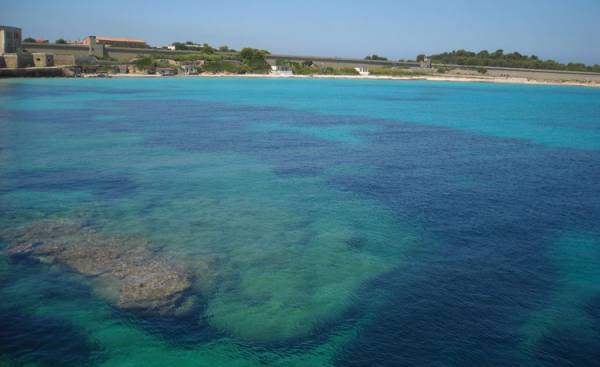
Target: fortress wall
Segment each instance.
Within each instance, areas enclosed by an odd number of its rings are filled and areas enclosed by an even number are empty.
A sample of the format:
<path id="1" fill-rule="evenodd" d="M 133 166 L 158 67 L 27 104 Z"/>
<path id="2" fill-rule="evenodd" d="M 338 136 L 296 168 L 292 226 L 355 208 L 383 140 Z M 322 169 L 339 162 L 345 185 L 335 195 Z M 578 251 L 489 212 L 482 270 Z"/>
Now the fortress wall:
<path id="1" fill-rule="evenodd" d="M 89 47 L 85 45 L 74 45 L 52 44 L 45 44 L 23 43 L 23 49 L 28 52 L 35 53 L 49 53 L 57 55 L 89 56 Z"/>

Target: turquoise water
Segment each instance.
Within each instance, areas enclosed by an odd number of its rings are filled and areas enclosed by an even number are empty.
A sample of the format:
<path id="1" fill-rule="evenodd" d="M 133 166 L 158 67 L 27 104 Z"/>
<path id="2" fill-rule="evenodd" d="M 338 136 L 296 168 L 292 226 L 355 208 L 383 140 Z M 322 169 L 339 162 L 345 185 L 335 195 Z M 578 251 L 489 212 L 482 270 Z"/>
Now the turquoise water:
<path id="1" fill-rule="evenodd" d="M 600 356 L 600 271 L 600 90 L 583 88 L 401 81 L 168 78 L 160 79 L 45 79 L 0 81 L 0 230 L 5 233 L 47 219 L 82 221 L 105 236 L 136 235 L 159 247 L 166 257 L 189 275 L 195 307 L 184 316 L 156 317 L 118 308 L 90 278 L 57 264 L 42 264 L 0 254 L 0 364 L 20 366 L 88 365 L 99 366 L 222 366 L 589 365 Z M 0 245 L 7 248 L 13 243 L 6 234 Z"/>

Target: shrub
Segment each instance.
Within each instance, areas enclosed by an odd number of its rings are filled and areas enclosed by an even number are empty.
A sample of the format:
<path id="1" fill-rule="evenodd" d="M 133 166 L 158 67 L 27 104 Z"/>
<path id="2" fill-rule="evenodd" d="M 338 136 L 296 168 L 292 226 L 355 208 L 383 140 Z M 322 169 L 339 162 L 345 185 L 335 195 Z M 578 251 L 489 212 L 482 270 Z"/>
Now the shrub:
<path id="1" fill-rule="evenodd" d="M 240 51 L 239 55 L 241 60 L 243 64 L 247 66 L 249 71 L 256 72 L 266 72 L 271 69 L 269 65 L 266 61 L 267 51 L 250 48 L 245 48 Z"/>
<path id="2" fill-rule="evenodd" d="M 144 57 L 144 58 L 136 60 L 134 63 L 137 69 L 142 70 L 147 70 L 153 67 L 154 67 L 154 62 L 153 58 L 149 57 Z"/>

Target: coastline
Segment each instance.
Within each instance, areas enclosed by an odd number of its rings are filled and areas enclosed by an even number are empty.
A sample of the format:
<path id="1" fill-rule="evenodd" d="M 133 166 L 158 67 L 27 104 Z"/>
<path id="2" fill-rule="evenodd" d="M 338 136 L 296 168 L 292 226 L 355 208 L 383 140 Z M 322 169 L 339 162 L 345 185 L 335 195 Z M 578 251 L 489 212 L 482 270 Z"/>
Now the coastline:
<path id="1" fill-rule="evenodd" d="M 138 74 L 112 74 L 109 78 L 247 78 L 300 79 L 341 79 L 364 80 L 388 80 L 405 81 L 418 80 L 427 81 L 450 82 L 484 83 L 505 84 L 537 85 L 550 86 L 570 86 L 596 88 L 600 88 L 600 83 L 589 83 L 574 81 L 554 81 L 534 80 L 526 78 L 512 77 L 489 77 L 461 76 L 453 75 L 443 76 L 429 75 L 407 76 L 381 76 L 371 75 L 367 76 L 355 75 L 291 75 L 286 76 L 266 74 L 237 74 L 218 73 L 214 74 L 180 75 L 165 77 L 160 75 Z M 93 78 L 94 76 L 88 75 L 82 77 Z"/>
<path id="2" fill-rule="evenodd" d="M 450 74 L 446 75 L 421 75 L 407 76 L 363 75 L 323 75 L 319 74 L 307 75 L 284 75 L 262 74 L 242 74 L 220 73 L 206 73 L 194 75 L 177 75 L 165 77 L 158 74 L 135 74 L 112 74 L 100 76 L 97 74 L 82 74 L 78 77 L 85 78 L 96 78 L 100 79 L 121 78 L 262 78 L 267 79 L 271 78 L 276 79 L 336 79 L 369 80 L 422 81 L 476 83 L 508 84 L 519 85 L 562 86 L 596 88 L 600 88 L 600 82 L 594 81 L 590 81 L 586 82 L 577 80 L 549 80 L 512 76 L 487 76 Z M 74 76 L 56 75 L 49 75 L 46 77 L 59 78 L 71 78 Z M 47 76 L 23 76 L 19 78 L 38 78 Z M 18 78 L 0 78 L 0 80 L 7 79 L 19 79 Z M 50 68 L 54 70 L 59 68 Z"/>

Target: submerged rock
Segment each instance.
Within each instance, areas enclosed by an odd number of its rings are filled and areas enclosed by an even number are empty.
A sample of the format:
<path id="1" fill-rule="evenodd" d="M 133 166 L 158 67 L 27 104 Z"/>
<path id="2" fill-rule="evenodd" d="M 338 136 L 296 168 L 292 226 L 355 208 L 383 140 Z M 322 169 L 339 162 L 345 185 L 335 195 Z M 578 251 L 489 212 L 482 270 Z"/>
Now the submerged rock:
<path id="1" fill-rule="evenodd" d="M 60 264 L 82 275 L 90 277 L 94 280 L 94 289 L 102 296 L 120 308 L 138 311 L 149 315 L 177 316 L 192 308 L 193 298 L 187 294 L 191 286 L 190 280 L 183 268 L 169 262 L 158 250 L 153 251 L 150 243 L 142 238 L 131 236 L 114 236 L 102 234 L 79 223 L 67 220 L 43 220 L 5 236 L 11 244 L 6 253 L 13 257 L 24 257 L 51 264 Z"/>

